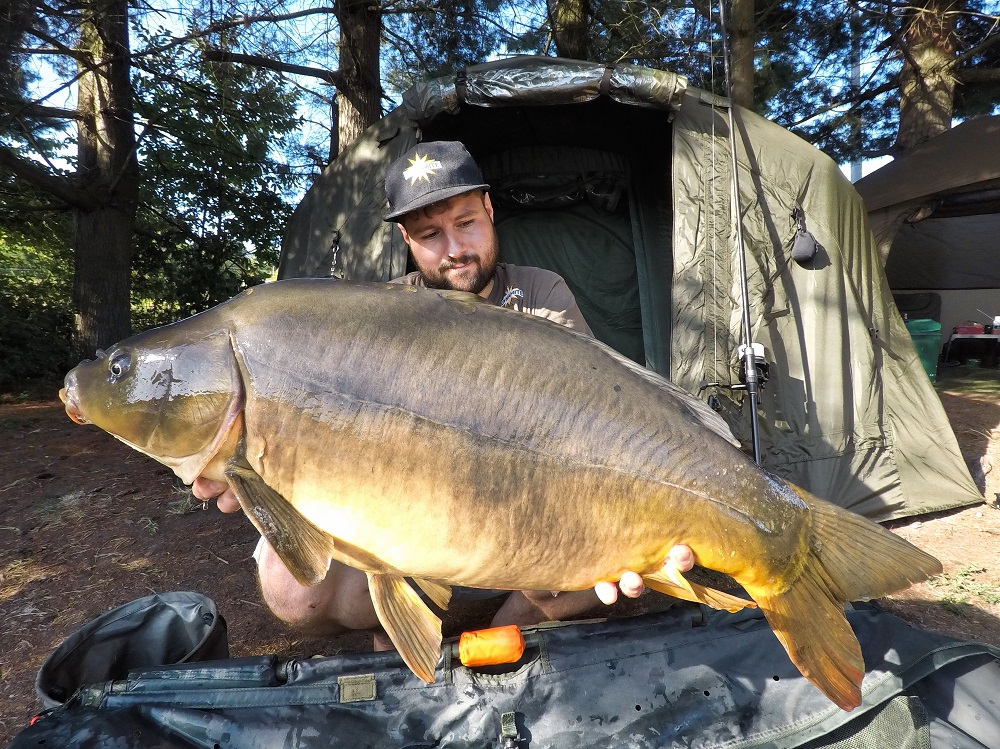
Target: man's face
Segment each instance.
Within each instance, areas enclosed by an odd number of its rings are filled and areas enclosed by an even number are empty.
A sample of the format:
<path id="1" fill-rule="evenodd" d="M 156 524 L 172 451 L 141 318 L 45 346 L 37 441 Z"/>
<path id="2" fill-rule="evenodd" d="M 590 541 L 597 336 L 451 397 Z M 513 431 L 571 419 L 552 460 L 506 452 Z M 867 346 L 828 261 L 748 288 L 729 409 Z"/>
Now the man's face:
<path id="1" fill-rule="evenodd" d="M 427 285 L 436 288 L 460 290 L 478 294 L 488 290 L 496 270 L 498 255 L 498 242 L 493 223 L 493 210 L 488 195 L 476 190 L 437 203 L 404 216 L 399 228 Z"/>

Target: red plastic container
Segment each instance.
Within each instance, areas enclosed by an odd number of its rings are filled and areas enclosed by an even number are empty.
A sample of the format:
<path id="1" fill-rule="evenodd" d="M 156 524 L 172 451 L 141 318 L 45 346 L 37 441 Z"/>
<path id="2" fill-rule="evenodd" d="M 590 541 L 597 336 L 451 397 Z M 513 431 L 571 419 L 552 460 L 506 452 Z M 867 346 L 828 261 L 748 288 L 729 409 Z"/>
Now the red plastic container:
<path id="1" fill-rule="evenodd" d="M 969 322 L 966 322 L 955 327 L 953 331 L 957 334 L 966 335 L 976 335 L 983 334 L 984 330 L 983 325 Z"/>

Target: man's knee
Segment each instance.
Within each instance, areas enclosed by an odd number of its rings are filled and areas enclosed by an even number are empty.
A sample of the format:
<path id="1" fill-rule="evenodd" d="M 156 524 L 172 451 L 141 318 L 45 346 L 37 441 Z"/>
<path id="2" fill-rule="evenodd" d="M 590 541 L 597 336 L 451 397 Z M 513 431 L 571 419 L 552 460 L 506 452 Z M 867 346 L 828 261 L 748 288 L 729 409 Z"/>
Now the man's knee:
<path id="1" fill-rule="evenodd" d="M 593 590 L 563 592 L 554 597 L 550 591 L 516 591 L 511 594 L 494 617 L 491 626 L 502 626 L 508 624 L 517 624 L 521 626 L 529 626 L 548 621 L 558 621 L 581 614 L 598 606 L 600 602 Z"/>
<path id="2" fill-rule="evenodd" d="M 268 607 L 277 618 L 296 629 L 312 635 L 333 635 L 348 629 L 367 629 L 378 625 L 378 621 L 372 606 L 366 574 L 333 561 L 325 579 L 315 586 L 306 586 L 299 583 L 287 569 L 270 546 L 264 544 L 258 556 L 258 574 L 262 596 Z"/>

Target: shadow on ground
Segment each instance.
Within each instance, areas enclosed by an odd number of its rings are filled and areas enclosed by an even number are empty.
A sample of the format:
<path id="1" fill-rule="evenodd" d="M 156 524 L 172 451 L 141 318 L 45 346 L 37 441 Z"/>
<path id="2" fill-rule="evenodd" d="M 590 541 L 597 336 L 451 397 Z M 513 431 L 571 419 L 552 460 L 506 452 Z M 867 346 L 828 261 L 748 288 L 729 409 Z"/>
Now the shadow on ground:
<path id="1" fill-rule="evenodd" d="M 986 476 L 994 467 L 990 452 L 991 446 L 1000 436 L 1000 369 L 971 367 L 947 367 L 935 385 L 973 479 L 988 503 L 996 503 L 998 499 L 997 493 L 988 491 Z"/>

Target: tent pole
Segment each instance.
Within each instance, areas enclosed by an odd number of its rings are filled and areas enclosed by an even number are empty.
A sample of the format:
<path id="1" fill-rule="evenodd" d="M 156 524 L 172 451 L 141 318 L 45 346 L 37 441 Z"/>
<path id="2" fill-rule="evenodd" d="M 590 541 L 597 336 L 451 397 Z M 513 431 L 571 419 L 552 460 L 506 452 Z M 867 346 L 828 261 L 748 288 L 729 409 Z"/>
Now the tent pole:
<path id="1" fill-rule="evenodd" d="M 749 297 L 748 280 L 739 189 L 735 127 L 725 10 L 725 0 L 720 0 L 719 9 L 723 54 L 724 78 L 728 103 L 727 108 L 730 152 L 732 171 L 732 196 L 731 203 L 734 214 L 736 233 L 736 245 L 740 285 L 744 344 L 742 348 L 742 364 L 744 372 L 746 390 L 749 397 L 751 432 L 754 459 L 757 464 L 761 464 L 759 426 L 757 417 L 759 381 L 754 352 Z"/>

